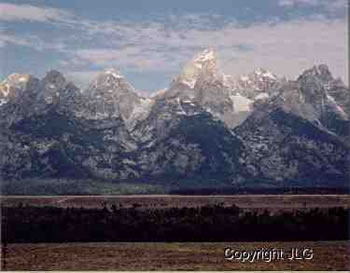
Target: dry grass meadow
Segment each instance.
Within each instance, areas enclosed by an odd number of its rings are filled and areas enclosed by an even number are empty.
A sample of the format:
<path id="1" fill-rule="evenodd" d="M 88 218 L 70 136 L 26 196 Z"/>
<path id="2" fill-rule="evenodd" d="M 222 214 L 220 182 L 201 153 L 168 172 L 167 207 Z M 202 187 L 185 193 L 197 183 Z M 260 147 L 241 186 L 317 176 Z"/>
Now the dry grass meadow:
<path id="1" fill-rule="evenodd" d="M 74 243 L 52 244 L 10 244 L 7 248 L 5 270 L 127 270 L 253 270 L 350 270 L 350 264 L 349 241 L 335 241 L 333 242 L 272 242 L 264 243 L 260 242 L 252 243 L 229 242 L 225 243 Z M 254 263 L 224 260 L 224 250 L 226 246 L 239 250 L 247 250 L 258 249 L 262 247 L 269 248 L 275 247 L 287 250 L 293 247 L 305 247 L 312 248 L 314 252 L 313 260 L 273 261 L 269 263 L 258 261 Z"/>
<path id="2" fill-rule="evenodd" d="M 160 195 L 116 195 L 106 196 L 102 195 L 90 196 L 1 196 L 1 200 L 2 206 L 18 206 L 19 204 L 39 206 L 72 207 L 99 208 L 104 204 L 121 206 L 125 208 L 132 207 L 135 203 L 141 208 L 158 208 L 181 207 L 195 207 L 207 205 L 212 205 L 221 203 L 225 206 L 230 206 L 233 204 L 243 209 L 258 209 L 279 210 L 291 210 L 301 208 L 322 208 L 339 207 L 350 208 L 350 195 L 321 195 L 316 194 L 310 195 L 270 195 L 258 194 L 256 195 Z"/>

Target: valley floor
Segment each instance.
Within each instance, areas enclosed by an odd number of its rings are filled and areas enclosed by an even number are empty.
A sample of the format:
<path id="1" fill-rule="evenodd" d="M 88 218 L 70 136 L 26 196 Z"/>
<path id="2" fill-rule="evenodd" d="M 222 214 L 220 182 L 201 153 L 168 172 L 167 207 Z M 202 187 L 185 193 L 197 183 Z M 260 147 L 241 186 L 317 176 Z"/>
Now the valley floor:
<path id="1" fill-rule="evenodd" d="M 50 206 L 66 208 L 69 207 L 100 208 L 104 204 L 121 206 L 125 208 L 136 206 L 140 208 L 159 208 L 182 207 L 195 207 L 207 205 L 222 204 L 225 206 L 235 205 L 242 209 L 247 209 L 262 210 L 267 209 L 271 211 L 292 210 L 298 209 L 325 208 L 337 207 L 350 208 L 350 194 L 253 194 L 245 194 L 243 195 L 83 195 L 79 196 L 67 195 L 45 196 L 32 196 L 16 195 L 8 196 L 4 195 L 0 196 L 1 205 L 10 207 L 22 205 L 41 206 Z"/>
<path id="2" fill-rule="evenodd" d="M 59 244 L 55 243 L 49 244 L 45 243 L 35 244 L 10 244 L 2 248 L 2 270 L 132 270 L 350 270 L 350 246 L 349 241 L 326 241 L 314 242 L 309 241 L 305 242 L 249 242 L 197 243 L 65 243 Z M 278 248 L 288 252 L 291 248 L 309 248 L 313 250 L 313 260 L 278 260 L 268 263 L 264 261 L 247 262 L 243 263 L 235 260 L 225 260 L 224 251 L 226 247 L 242 251 L 247 250 Z"/>

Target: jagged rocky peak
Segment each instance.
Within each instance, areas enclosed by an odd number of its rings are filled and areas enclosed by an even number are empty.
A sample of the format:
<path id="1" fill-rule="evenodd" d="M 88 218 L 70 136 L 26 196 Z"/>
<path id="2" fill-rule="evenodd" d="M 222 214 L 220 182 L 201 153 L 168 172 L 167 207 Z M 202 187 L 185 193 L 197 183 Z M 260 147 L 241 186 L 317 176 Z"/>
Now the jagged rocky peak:
<path id="1" fill-rule="evenodd" d="M 278 81 L 278 77 L 271 72 L 265 69 L 259 67 L 252 72 L 247 75 L 242 75 L 237 78 L 237 80 L 238 84 L 243 85 L 248 85 L 246 86 L 254 85 L 258 85 L 260 81 L 261 82 L 274 82 Z"/>
<path id="2" fill-rule="evenodd" d="M 0 83 L 0 96 L 5 97 L 12 96 L 13 94 L 14 89 L 25 89 L 31 77 L 29 74 L 25 74 L 13 73 Z"/>
<path id="3" fill-rule="evenodd" d="M 55 70 L 50 70 L 41 81 L 42 89 L 45 93 L 51 93 L 58 92 L 63 89 L 66 85 L 67 83 L 65 77 L 59 71 Z M 55 94 L 58 95 L 60 94 Z"/>
<path id="4" fill-rule="evenodd" d="M 24 97 L 31 96 L 29 95 L 34 92 L 38 89 L 39 79 L 35 78 L 28 74 L 23 74 L 15 73 L 10 75 L 4 80 L 0 84 L 0 106 L 7 104 L 10 100 L 16 100 L 20 99 L 21 101 Z"/>
<path id="5" fill-rule="evenodd" d="M 314 66 L 310 69 L 305 70 L 297 79 L 297 82 L 302 93 L 305 97 L 308 102 L 313 103 L 321 104 L 325 96 L 327 96 L 327 92 L 330 88 L 334 80 L 327 66 L 325 65 L 318 65 Z"/>
<path id="6" fill-rule="evenodd" d="M 96 77 L 91 83 L 87 89 L 87 93 L 94 96 L 109 96 L 118 97 L 121 95 L 130 94 L 133 96 L 139 97 L 138 93 L 137 93 L 135 88 L 129 83 L 121 73 L 119 69 L 115 68 L 107 68 Z"/>
<path id="7" fill-rule="evenodd" d="M 5 83 L 7 83 L 11 85 L 14 85 L 20 83 L 27 83 L 29 80 L 31 75 L 27 74 L 14 73 L 10 75 L 0 84 Z"/>
<path id="8" fill-rule="evenodd" d="M 350 113 L 350 90 L 343 82 L 340 78 L 335 79 L 332 75 L 327 65 L 321 64 L 322 65 L 317 65 L 305 71 L 300 75 L 296 81 L 301 91 L 308 101 L 313 103 L 324 104 L 324 99 L 330 100 L 334 100 L 345 112 Z"/>
<path id="9" fill-rule="evenodd" d="M 112 77 L 117 79 L 124 78 L 121 74 L 120 70 L 116 68 L 107 68 L 106 70 L 105 68 L 104 74 L 107 75 L 111 75 Z"/>
<path id="10" fill-rule="evenodd" d="M 216 63 L 216 56 L 215 52 L 213 48 L 209 48 L 195 55 L 193 59 L 184 66 L 179 76 L 175 81 L 180 82 L 190 87 L 190 88 L 194 88 L 195 85 L 200 78 L 208 80 L 214 78 L 215 78 L 217 72 Z"/>
<path id="11" fill-rule="evenodd" d="M 323 64 L 319 64 L 321 65 L 316 65 L 314 66 L 310 69 L 306 70 L 299 76 L 298 80 L 302 80 L 306 78 L 316 78 L 322 81 L 323 82 L 328 82 L 334 80 L 334 79 L 327 65 Z"/>
<path id="12" fill-rule="evenodd" d="M 210 49 L 206 49 L 201 52 L 200 52 L 193 58 L 192 62 L 199 67 L 202 67 L 202 65 L 210 64 L 214 64 L 215 66 L 216 58 L 215 50 L 212 48 L 208 48 Z"/>
<path id="13" fill-rule="evenodd" d="M 59 71 L 55 70 L 50 70 L 45 76 L 42 80 L 42 81 L 47 82 L 55 83 L 60 84 L 60 85 L 65 83 L 66 81 L 63 75 Z"/>
<path id="14" fill-rule="evenodd" d="M 338 119 L 348 119 L 350 112 L 350 90 L 344 85 L 340 79 L 334 79 L 326 64 L 320 64 L 322 65 L 317 65 L 303 72 L 301 76 L 297 79 L 297 83 L 306 103 L 312 104 L 315 108 L 319 109 L 320 115 L 327 116 L 327 120 L 330 113 Z"/>
<path id="15" fill-rule="evenodd" d="M 270 97 L 274 95 L 281 84 L 284 81 L 271 72 L 262 68 L 258 68 L 248 74 L 239 76 L 238 77 L 226 76 L 224 80 L 226 86 L 230 88 L 232 93 L 236 95 L 239 94 L 248 98 L 254 101 L 260 99 L 265 99 Z"/>
<path id="16" fill-rule="evenodd" d="M 122 84 L 125 89 L 126 86 L 131 89 L 134 89 L 125 79 L 121 74 L 120 70 L 116 68 L 107 68 L 97 76 L 93 82 L 91 83 L 90 87 L 97 88 L 95 87 L 116 88 L 121 86 Z"/>
<path id="17" fill-rule="evenodd" d="M 256 69 L 249 75 L 252 77 L 264 79 L 269 80 L 277 80 L 277 78 L 274 74 L 267 70 L 260 67 Z"/>
<path id="18" fill-rule="evenodd" d="M 94 100 L 96 99 L 101 100 L 101 99 L 107 103 L 112 103 L 112 101 L 119 101 L 120 99 L 125 100 L 121 97 L 125 97 L 125 96 L 134 101 L 140 99 L 140 97 L 133 86 L 126 80 L 124 76 L 122 76 L 119 69 L 113 68 L 108 68 L 99 74 L 91 83 L 85 92 L 90 98 Z"/>
<path id="19" fill-rule="evenodd" d="M 144 106 L 145 99 L 140 96 L 136 91 L 136 90 L 121 74 L 119 69 L 113 68 L 106 69 L 96 77 L 84 93 L 87 97 L 87 104 L 92 113 L 91 117 L 99 119 L 109 117 L 121 117 L 128 127 L 130 124 L 134 124 L 132 120 L 136 116 L 135 111 L 142 111 L 139 108 Z"/>
<path id="20" fill-rule="evenodd" d="M 65 94 L 74 93 L 80 94 L 80 90 L 73 82 L 66 80 L 66 79 L 63 75 L 63 74 L 55 70 L 50 70 L 46 75 L 41 81 L 41 85 L 44 92 L 47 93 L 54 93 L 58 96 Z"/>

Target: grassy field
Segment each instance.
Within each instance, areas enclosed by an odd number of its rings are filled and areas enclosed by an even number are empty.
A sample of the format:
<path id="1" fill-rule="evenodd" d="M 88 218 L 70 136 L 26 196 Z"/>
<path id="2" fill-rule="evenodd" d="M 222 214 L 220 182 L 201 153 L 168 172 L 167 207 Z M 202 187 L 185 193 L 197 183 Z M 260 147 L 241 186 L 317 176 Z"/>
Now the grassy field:
<path id="1" fill-rule="evenodd" d="M 1 196 L 1 202 L 2 206 L 18 206 L 20 203 L 24 205 L 70 207 L 100 208 L 103 204 L 108 205 L 113 205 L 126 208 L 136 206 L 140 208 L 158 208 L 181 207 L 197 207 L 207 205 L 223 204 L 225 206 L 230 206 L 234 204 L 239 207 L 245 209 L 267 209 L 271 211 L 276 210 L 291 210 L 301 208 L 320 208 L 339 207 L 350 208 L 350 195 L 230 195 L 212 196 L 208 195 L 204 196 L 170 195 L 118 195 L 110 196 L 105 196 Z"/>
<path id="2" fill-rule="evenodd" d="M 350 270 L 350 264 L 349 241 L 335 241 L 333 242 L 297 242 L 239 243 L 235 242 L 219 243 L 75 243 L 53 244 L 10 244 L 7 248 L 5 270 L 12 270 Z M 227 246 L 239 250 L 250 250 L 262 248 L 282 248 L 286 251 L 294 247 L 304 247 L 311 248 L 314 253 L 313 260 L 281 260 L 268 263 L 264 261 L 248 262 L 230 261 L 224 259 L 224 250 Z"/>

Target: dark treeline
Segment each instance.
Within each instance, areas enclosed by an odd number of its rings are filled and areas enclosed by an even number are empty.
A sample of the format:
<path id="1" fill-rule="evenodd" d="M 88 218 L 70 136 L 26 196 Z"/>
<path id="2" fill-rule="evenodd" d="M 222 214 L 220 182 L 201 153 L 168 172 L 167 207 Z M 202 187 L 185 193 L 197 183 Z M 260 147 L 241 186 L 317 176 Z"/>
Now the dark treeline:
<path id="1" fill-rule="evenodd" d="M 133 208 L 121 208 L 114 205 L 109 207 L 105 206 L 97 209 L 79 208 L 38 207 L 23 206 L 2 208 L 2 240 L 7 243 L 42 242 L 88 242 L 121 241 L 129 242 L 142 241 L 230 241 L 268 241 L 319 240 L 349 240 L 349 209 L 341 208 L 298 210 L 291 212 L 283 212 L 273 215 L 266 211 L 262 213 L 251 211 L 241 211 L 237 206 L 225 207 L 221 205 L 207 206 L 195 208 L 173 208 L 151 209 L 139 208 L 136 203 Z"/>
<path id="2" fill-rule="evenodd" d="M 169 194 L 190 195 L 224 195 L 247 194 L 350 194 L 350 188 L 338 188 L 322 187 L 318 188 L 312 187 L 309 188 L 305 187 L 301 187 L 287 188 L 289 187 L 281 188 L 236 188 L 223 187 L 221 188 L 192 188 L 174 189 L 170 190 Z"/>

